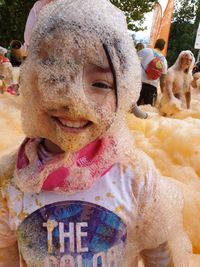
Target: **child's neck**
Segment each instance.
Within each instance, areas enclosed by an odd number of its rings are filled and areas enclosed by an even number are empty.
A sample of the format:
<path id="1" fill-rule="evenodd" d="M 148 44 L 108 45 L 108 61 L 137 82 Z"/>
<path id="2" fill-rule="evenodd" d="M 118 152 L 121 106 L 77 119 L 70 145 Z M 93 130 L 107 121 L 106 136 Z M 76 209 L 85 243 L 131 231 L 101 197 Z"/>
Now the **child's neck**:
<path id="1" fill-rule="evenodd" d="M 64 153 L 64 151 L 59 147 L 55 144 L 50 141 L 51 140 L 45 139 L 43 140 L 43 144 L 46 150 L 51 153 L 54 154 Z"/>

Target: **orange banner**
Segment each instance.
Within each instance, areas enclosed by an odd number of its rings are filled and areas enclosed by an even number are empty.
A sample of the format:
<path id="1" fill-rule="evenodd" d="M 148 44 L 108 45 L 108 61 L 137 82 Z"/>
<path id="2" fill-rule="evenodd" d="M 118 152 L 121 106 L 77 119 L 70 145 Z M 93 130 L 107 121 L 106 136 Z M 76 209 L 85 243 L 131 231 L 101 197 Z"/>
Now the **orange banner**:
<path id="1" fill-rule="evenodd" d="M 160 4 L 158 3 L 156 3 L 153 10 L 153 16 L 150 35 L 149 47 L 152 47 L 153 48 L 157 39 L 158 39 L 158 35 L 160 31 L 161 24 L 162 18 L 162 8 Z"/>
<path id="2" fill-rule="evenodd" d="M 162 52 L 166 57 L 167 52 L 169 36 L 171 24 L 172 17 L 174 6 L 174 0 L 168 0 L 168 2 L 164 12 L 161 24 L 160 31 L 160 32 L 157 39 L 160 38 L 164 39 L 166 42 L 166 44 L 164 50 Z"/>

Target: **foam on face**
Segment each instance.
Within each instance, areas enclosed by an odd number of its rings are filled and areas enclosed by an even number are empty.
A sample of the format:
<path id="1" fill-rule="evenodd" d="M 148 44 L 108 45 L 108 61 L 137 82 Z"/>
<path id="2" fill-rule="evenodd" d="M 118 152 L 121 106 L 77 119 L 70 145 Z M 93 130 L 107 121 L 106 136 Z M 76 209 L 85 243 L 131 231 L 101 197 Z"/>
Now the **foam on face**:
<path id="1" fill-rule="evenodd" d="M 29 54 L 22 71 L 21 88 L 23 103 L 22 109 L 23 127 L 26 134 L 31 137 L 41 137 L 49 139 L 65 151 L 76 151 L 92 141 L 100 137 L 110 130 L 124 114 L 137 99 L 140 86 L 140 71 L 138 59 L 133 49 L 132 40 L 128 35 L 125 19 L 121 12 L 107 1 L 83 1 L 65 1 L 59 0 L 45 8 L 34 30 L 30 44 Z M 63 123 L 68 123 L 67 120 L 79 123 L 92 123 L 92 126 L 78 135 L 65 133 L 56 126 L 53 118 L 58 117 Z M 93 89 L 95 84 L 103 81 L 111 88 L 102 88 L 102 84 Z"/>

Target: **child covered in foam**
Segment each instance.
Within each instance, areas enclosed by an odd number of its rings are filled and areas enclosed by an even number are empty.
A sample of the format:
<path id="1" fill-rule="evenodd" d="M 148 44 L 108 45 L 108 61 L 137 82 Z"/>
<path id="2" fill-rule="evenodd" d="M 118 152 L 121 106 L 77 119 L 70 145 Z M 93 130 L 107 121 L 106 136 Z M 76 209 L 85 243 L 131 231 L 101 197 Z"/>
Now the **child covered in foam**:
<path id="1" fill-rule="evenodd" d="M 159 106 L 160 112 L 164 115 L 172 116 L 177 113 L 182 111 L 185 108 L 190 109 L 191 95 L 191 84 L 193 79 L 192 76 L 192 69 L 194 65 L 194 57 L 193 53 L 189 50 L 185 50 L 180 53 L 174 65 L 169 68 L 166 76 L 165 85 L 163 89 L 163 94 Z"/>
<path id="2" fill-rule="evenodd" d="M 175 267 L 188 266 L 187 261 L 190 250 L 190 243 L 182 227 L 182 196 L 173 183 L 159 176 L 149 158 L 142 152 L 134 148 L 133 138 L 126 126 L 126 114 L 137 101 L 141 84 L 138 58 L 133 50 L 131 37 L 128 37 L 125 19 L 121 12 L 107 0 L 98 0 L 73 1 L 59 0 L 44 8 L 32 34 L 28 56 L 22 68 L 21 78 L 22 114 L 23 129 L 27 137 L 19 148 L 18 153 L 3 159 L 1 163 L 1 173 L 0 262 L 2 266 L 15 266 L 38 267 L 48 266 L 77 267 L 122 267 L 136 267 L 140 257 L 146 267 L 165 267 L 172 263 Z"/>

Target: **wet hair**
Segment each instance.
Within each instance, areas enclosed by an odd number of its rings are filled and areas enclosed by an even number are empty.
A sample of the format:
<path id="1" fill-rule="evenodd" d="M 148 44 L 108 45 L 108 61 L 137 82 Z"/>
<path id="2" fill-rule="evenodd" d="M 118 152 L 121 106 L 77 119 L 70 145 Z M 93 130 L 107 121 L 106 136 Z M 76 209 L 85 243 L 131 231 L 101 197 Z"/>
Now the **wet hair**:
<path id="1" fill-rule="evenodd" d="M 107 60 L 108 58 L 109 65 L 111 69 L 112 74 L 114 82 L 115 93 L 116 101 L 116 109 L 118 106 L 118 100 L 117 87 L 116 74 L 114 66 L 111 58 L 107 47 L 106 44 L 103 44 L 103 48 L 106 54 Z"/>
<path id="2" fill-rule="evenodd" d="M 186 56 L 187 56 L 191 57 L 191 61 L 192 60 L 190 65 L 188 69 L 185 70 L 185 73 L 188 73 L 192 75 L 192 69 L 194 65 L 195 59 L 193 53 L 189 50 L 183 50 L 185 51 L 181 51 L 177 58 L 175 62 L 171 67 L 171 68 L 179 70 L 181 69 L 181 59 L 185 57 Z"/>
<path id="3" fill-rule="evenodd" d="M 137 51 L 137 52 L 145 48 L 144 44 L 140 42 L 141 43 L 137 43 L 135 46 L 135 47 Z"/>
<path id="4" fill-rule="evenodd" d="M 157 40 L 155 44 L 154 48 L 157 48 L 162 51 L 164 49 L 165 45 L 165 43 L 166 43 L 164 39 L 160 38 L 162 39 L 157 39 Z"/>

